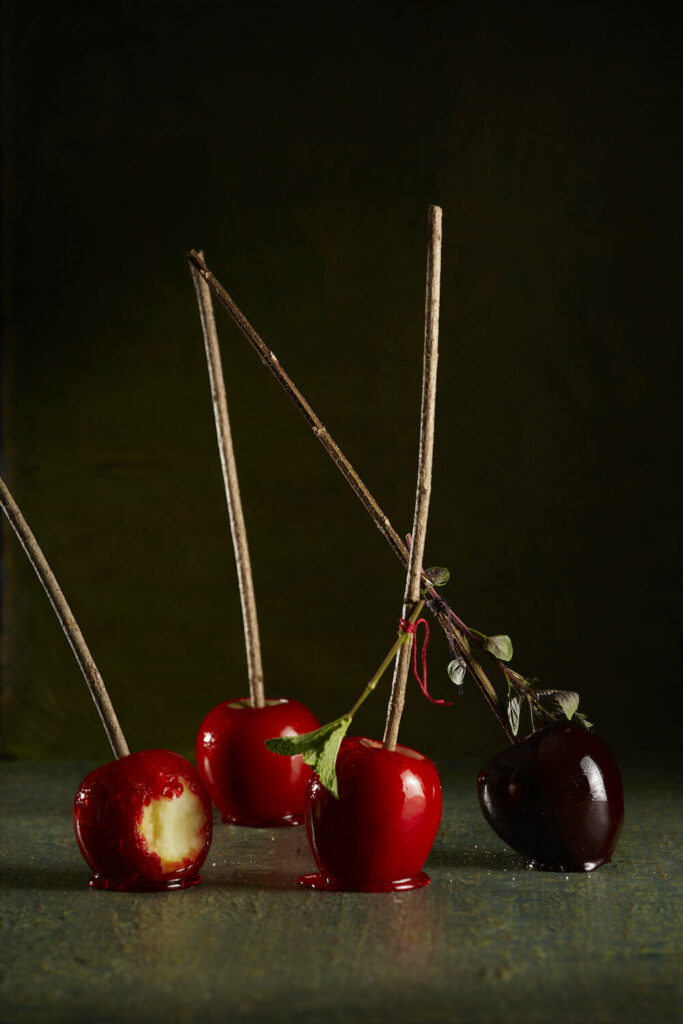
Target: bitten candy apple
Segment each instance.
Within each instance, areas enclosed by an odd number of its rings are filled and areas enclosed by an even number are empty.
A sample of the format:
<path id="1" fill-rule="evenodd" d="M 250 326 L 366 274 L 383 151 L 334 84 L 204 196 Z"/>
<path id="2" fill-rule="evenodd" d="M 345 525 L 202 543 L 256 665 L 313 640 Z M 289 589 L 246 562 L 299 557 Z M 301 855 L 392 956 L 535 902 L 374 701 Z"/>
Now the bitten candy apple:
<path id="1" fill-rule="evenodd" d="M 331 891 L 381 892 L 414 889 L 429 884 L 429 878 L 422 870 L 437 833 L 442 813 L 441 785 L 435 765 L 420 753 L 401 745 L 391 752 L 377 741 L 360 737 L 347 737 L 342 741 L 336 763 L 339 798 L 335 798 L 314 775 L 308 787 L 305 819 L 309 842 L 320 872 L 298 878 L 299 885 Z"/>
<path id="2" fill-rule="evenodd" d="M 78 845 L 93 874 L 90 885 L 97 888 L 125 891 L 167 890 L 190 887 L 200 882 L 199 869 L 207 854 L 212 836 L 212 808 L 195 766 L 179 755 L 165 750 L 148 750 L 127 755 L 88 774 L 79 787 L 74 802 L 74 826 Z"/>
<path id="3" fill-rule="evenodd" d="M 590 871 L 610 861 L 623 824 L 624 810 L 622 783 L 618 767 L 609 749 L 599 737 L 580 726 L 566 721 L 549 725 L 500 753 L 481 770 L 478 782 L 479 800 L 485 817 L 496 833 L 509 845 L 527 858 L 530 869 L 553 871 Z"/>
<path id="4" fill-rule="evenodd" d="M 224 822 L 249 826 L 281 826 L 302 824 L 306 788 L 312 772 L 300 756 L 283 758 L 264 747 L 266 739 L 300 735 L 317 729 L 320 723 L 308 708 L 296 701 L 284 699 L 267 699 L 264 707 L 254 707 L 248 698 L 218 704 L 206 717 L 199 730 L 196 745 L 196 758 L 199 772 L 212 801 L 219 811 Z"/>

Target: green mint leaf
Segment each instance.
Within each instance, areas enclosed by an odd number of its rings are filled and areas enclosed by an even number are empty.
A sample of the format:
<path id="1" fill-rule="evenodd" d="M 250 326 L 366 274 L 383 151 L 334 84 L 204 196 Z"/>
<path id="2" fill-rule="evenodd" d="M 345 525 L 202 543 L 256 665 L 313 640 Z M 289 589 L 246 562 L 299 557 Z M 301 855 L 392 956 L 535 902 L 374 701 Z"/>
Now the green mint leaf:
<path id="1" fill-rule="evenodd" d="M 593 723 L 588 720 L 585 714 L 579 712 L 575 712 L 574 717 L 579 720 L 580 724 L 585 728 L 589 730 L 593 728 Z"/>
<path id="2" fill-rule="evenodd" d="M 463 685 L 467 671 L 465 663 L 460 658 L 456 658 L 449 662 L 447 669 L 448 676 L 455 685 L 459 687 Z"/>
<path id="3" fill-rule="evenodd" d="M 488 651 L 495 657 L 503 661 L 510 661 L 513 655 L 513 646 L 510 637 L 506 635 L 498 635 L 490 637 L 486 637 L 484 644 L 484 649 Z"/>
<path id="4" fill-rule="evenodd" d="M 554 711 L 558 712 L 570 721 L 574 715 L 579 705 L 579 694 L 574 691 L 558 690 L 542 690 L 537 692 L 539 697 L 548 697 L 552 702 Z"/>
<path id="5" fill-rule="evenodd" d="M 450 580 L 450 572 L 448 568 L 442 567 L 431 567 L 424 572 L 433 587 L 442 587 Z"/>
<path id="6" fill-rule="evenodd" d="M 568 720 L 571 720 L 579 705 L 579 694 L 573 691 L 558 690 L 555 695 L 556 702 L 559 708 Z"/>
<path id="7" fill-rule="evenodd" d="M 350 716 L 345 716 L 306 734 L 294 736 L 273 738 L 265 741 L 266 747 L 275 753 L 290 756 L 301 755 L 303 759 L 317 774 L 322 784 L 335 798 L 339 797 L 335 768 L 338 751 L 342 741 L 349 727 L 351 720 Z"/>
<path id="8" fill-rule="evenodd" d="M 507 714 L 513 736 L 517 736 L 519 730 L 520 718 L 522 703 L 522 697 L 518 695 L 514 695 L 508 700 Z"/>

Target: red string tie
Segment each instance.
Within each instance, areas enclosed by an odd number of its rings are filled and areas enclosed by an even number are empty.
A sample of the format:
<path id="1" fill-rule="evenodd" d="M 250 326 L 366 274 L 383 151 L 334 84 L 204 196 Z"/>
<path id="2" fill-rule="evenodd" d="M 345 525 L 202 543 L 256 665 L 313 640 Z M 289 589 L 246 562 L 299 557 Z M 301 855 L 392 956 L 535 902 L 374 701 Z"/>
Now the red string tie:
<path id="1" fill-rule="evenodd" d="M 413 673 L 424 696 L 433 704 L 452 706 L 452 702 L 447 700 L 433 698 L 429 693 L 427 687 L 427 676 L 426 655 L 429 638 L 429 626 L 425 618 L 420 618 L 414 623 L 404 619 L 399 619 L 399 631 L 413 636 L 412 649 L 412 663 Z M 424 625 L 425 635 L 421 654 L 422 666 L 422 678 L 417 669 L 417 630 L 420 625 Z"/>

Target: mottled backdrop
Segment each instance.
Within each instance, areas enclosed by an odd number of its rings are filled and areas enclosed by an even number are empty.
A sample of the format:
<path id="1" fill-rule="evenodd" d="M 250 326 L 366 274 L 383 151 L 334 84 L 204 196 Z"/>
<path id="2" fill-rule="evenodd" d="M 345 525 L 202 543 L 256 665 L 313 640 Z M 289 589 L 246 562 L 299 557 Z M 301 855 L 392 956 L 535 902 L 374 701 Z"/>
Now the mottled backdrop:
<path id="1" fill-rule="evenodd" d="M 401 532 L 410 529 L 417 448 L 427 204 L 443 205 L 445 242 L 436 462 L 427 562 L 451 567 L 450 601 L 467 621 L 485 631 L 512 634 L 516 667 L 553 685 L 580 689 L 585 710 L 617 752 L 672 749 L 678 741 L 680 600 L 677 342 L 680 313 L 680 53 L 672 19 L 645 2 L 547 4 L 167 2 L 100 4 L 3 0 L 3 267 L 2 470 L 54 567 L 111 691 L 131 746 L 167 746 L 189 754 L 202 715 L 217 702 L 247 690 L 239 606 L 199 325 L 184 253 L 202 246 L 209 262 L 295 379 Z M 218 319 L 257 588 L 268 690 L 304 700 L 324 719 L 348 706 L 393 639 L 403 586 L 400 566 L 310 432 L 224 314 Z M 2 699 L 3 751 L 10 756 L 106 757 L 106 743 L 73 657 L 13 535 L 3 539 Z M 433 708 L 412 687 L 401 738 L 438 758 L 452 749 L 488 758 L 503 742 L 497 725 L 470 682 L 454 709 Z M 443 636 L 433 635 L 430 686 L 438 696 L 451 696 Z M 380 733 L 388 681 L 357 723 L 360 730 Z"/>

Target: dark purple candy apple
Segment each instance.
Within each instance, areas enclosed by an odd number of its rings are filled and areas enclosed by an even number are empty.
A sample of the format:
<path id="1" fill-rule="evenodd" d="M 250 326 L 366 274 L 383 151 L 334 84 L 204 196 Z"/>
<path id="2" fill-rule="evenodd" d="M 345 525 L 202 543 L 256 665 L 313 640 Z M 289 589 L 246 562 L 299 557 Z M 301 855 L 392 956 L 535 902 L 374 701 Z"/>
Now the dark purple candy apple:
<path id="1" fill-rule="evenodd" d="M 478 783 L 479 799 L 485 818 L 501 839 L 528 859 L 528 868 L 551 871 L 591 871 L 610 860 L 623 824 L 624 810 L 622 783 L 618 767 L 608 748 L 599 737 L 580 726 L 565 721 L 548 725 L 494 757 L 480 772 Z"/>

